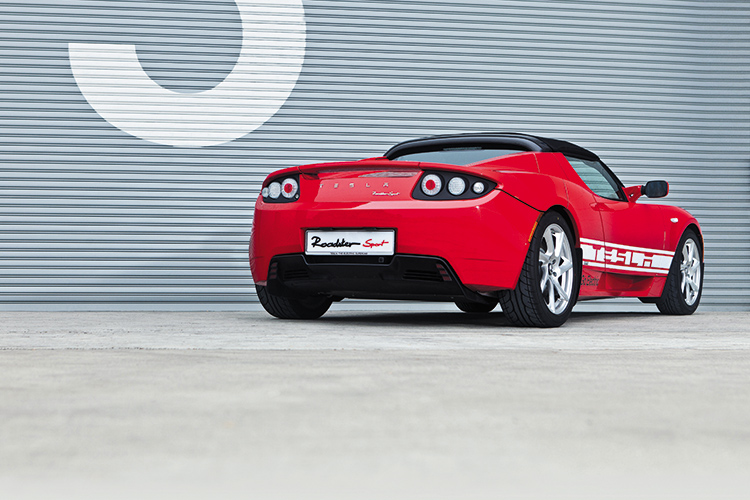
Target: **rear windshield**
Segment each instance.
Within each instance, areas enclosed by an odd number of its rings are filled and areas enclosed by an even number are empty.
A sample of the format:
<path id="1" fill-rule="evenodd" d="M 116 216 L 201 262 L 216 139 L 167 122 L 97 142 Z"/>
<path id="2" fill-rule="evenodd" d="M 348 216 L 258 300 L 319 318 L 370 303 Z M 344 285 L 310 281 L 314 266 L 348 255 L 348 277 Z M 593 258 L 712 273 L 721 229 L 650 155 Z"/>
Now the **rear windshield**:
<path id="1" fill-rule="evenodd" d="M 413 153 L 408 153 L 391 159 L 393 160 L 421 162 L 440 163 L 454 165 L 467 165 L 511 154 L 519 153 L 519 150 L 503 149 L 487 149 L 479 147 L 455 147 L 432 151 L 428 151 Z"/>

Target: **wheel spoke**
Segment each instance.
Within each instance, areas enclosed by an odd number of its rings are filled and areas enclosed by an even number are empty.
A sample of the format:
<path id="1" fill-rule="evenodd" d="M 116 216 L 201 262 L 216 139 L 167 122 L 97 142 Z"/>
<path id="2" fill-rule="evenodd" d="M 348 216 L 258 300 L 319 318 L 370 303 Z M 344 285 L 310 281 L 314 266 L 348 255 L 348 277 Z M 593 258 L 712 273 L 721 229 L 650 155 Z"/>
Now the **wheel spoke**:
<path id="1" fill-rule="evenodd" d="M 568 260 L 566 262 L 559 266 L 561 267 L 559 268 L 561 273 L 565 273 L 569 270 L 572 269 L 573 265 L 572 261 Z"/>
<path id="2" fill-rule="evenodd" d="M 548 266 L 543 266 L 542 268 L 541 289 L 543 293 L 545 288 L 545 287 L 547 283 L 549 280 L 549 271 L 547 267 Z"/>
<path id="3" fill-rule="evenodd" d="M 547 254 L 540 250 L 539 261 L 541 264 L 545 265 L 549 263 L 550 262 L 550 258 Z"/>
<path id="4" fill-rule="evenodd" d="M 569 297 L 565 292 L 560 284 L 556 279 L 552 279 L 551 281 L 561 298 L 565 301 L 569 301 Z"/>
<path id="5" fill-rule="evenodd" d="M 555 235 L 556 242 L 555 243 L 554 254 L 555 258 L 559 260 L 561 256 L 563 250 L 563 246 L 566 240 L 565 233 L 559 233 Z"/>
<path id="6" fill-rule="evenodd" d="M 547 304 L 550 309 L 554 312 L 555 312 L 555 304 L 554 287 L 551 283 L 554 283 L 554 280 L 549 280 L 552 282 L 548 285 L 549 290 L 548 295 L 548 302 Z"/>
<path id="7" fill-rule="evenodd" d="M 544 234 L 544 238 L 546 245 L 546 250 L 545 254 L 548 256 L 552 256 L 555 248 L 553 239 L 552 232 L 548 230 Z"/>

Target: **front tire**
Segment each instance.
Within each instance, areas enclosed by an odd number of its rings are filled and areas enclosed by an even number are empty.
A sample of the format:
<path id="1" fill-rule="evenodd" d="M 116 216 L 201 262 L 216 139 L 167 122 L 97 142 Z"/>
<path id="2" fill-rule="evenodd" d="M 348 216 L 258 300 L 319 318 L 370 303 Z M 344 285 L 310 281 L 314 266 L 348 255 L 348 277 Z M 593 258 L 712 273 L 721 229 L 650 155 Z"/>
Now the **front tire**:
<path id="1" fill-rule="evenodd" d="M 265 286 L 256 285 L 256 289 L 257 295 L 261 304 L 266 311 L 273 316 L 282 319 L 317 319 L 327 312 L 332 303 L 332 298 L 321 296 L 316 296 L 304 298 L 290 298 L 272 294 L 268 290 Z"/>
<path id="2" fill-rule="evenodd" d="M 501 294 L 500 303 L 506 317 L 513 324 L 519 326 L 548 327 L 559 327 L 567 320 L 577 300 L 580 286 L 581 268 L 572 244 L 573 240 L 572 233 L 565 219 L 557 212 L 548 212 L 540 220 L 531 242 L 516 288 Z"/>
<path id="3" fill-rule="evenodd" d="M 699 238 L 693 229 L 689 229 L 682 236 L 671 266 L 662 295 L 656 302 L 657 307 L 661 313 L 669 315 L 689 315 L 695 312 L 700 302 L 703 284 L 703 253 Z"/>

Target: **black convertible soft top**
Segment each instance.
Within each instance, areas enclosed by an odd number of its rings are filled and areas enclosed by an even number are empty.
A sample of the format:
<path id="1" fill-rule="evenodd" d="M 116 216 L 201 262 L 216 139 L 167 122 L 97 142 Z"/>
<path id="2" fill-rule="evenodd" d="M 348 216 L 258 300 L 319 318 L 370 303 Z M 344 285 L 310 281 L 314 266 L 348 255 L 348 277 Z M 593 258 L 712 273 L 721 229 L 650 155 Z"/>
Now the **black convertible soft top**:
<path id="1" fill-rule="evenodd" d="M 405 155 L 430 151 L 439 151 L 447 148 L 478 147 L 489 149 L 516 149 L 520 151 L 539 152 L 557 152 L 586 160 L 600 161 L 599 157 L 591 151 L 566 141 L 559 140 L 518 133 L 493 132 L 479 133 L 440 135 L 406 141 L 392 147 L 384 156 L 391 160 Z"/>

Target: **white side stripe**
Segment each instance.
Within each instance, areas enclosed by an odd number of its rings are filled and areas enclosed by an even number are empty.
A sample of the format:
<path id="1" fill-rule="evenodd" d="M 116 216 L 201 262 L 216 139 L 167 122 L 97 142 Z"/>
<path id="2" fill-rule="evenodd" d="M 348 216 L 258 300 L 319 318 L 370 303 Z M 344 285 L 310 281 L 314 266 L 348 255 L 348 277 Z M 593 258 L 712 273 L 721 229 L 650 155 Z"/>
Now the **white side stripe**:
<path id="1" fill-rule="evenodd" d="M 593 245 L 604 246 L 611 248 L 616 248 L 626 250 L 645 252 L 656 254 L 660 254 L 668 256 L 671 258 L 674 254 L 674 252 L 656 249 L 652 249 L 641 247 L 637 247 L 617 244 L 613 243 L 590 239 L 585 238 L 581 238 L 581 243 L 588 243 Z"/>
<path id="2" fill-rule="evenodd" d="M 592 267 L 607 269 L 642 272 L 653 274 L 668 274 L 672 261 L 673 253 L 668 251 L 616 244 L 595 240 L 581 238 L 583 254 L 583 264 Z"/>

